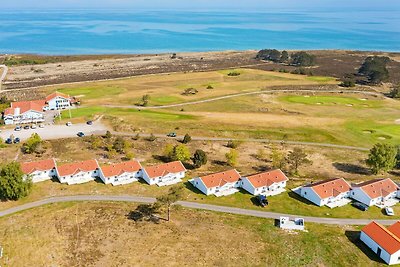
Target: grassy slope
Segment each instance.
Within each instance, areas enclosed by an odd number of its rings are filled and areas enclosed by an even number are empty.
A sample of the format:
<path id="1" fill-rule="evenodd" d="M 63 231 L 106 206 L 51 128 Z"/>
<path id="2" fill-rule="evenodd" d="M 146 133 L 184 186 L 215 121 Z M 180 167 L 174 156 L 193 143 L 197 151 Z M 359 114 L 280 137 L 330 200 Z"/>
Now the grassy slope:
<path id="1" fill-rule="evenodd" d="M 8 229 L 0 233 L 5 256 L 0 262 L 4 266 L 24 266 L 31 265 L 94 266 L 127 265 L 158 266 L 161 259 L 164 266 L 191 265 L 241 266 L 379 266 L 375 257 L 363 246 L 356 241 L 358 228 L 345 228 L 312 224 L 306 224 L 308 232 L 292 233 L 283 231 L 273 226 L 274 221 L 250 217 L 191 210 L 179 208 L 173 212 L 172 223 L 163 222 L 159 224 L 149 223 L 135 223 L 125 216 L 136 207 L 132 204 L 116 203 L 65 203 L 38 208 L 0 219 L 0 229 Z"/>

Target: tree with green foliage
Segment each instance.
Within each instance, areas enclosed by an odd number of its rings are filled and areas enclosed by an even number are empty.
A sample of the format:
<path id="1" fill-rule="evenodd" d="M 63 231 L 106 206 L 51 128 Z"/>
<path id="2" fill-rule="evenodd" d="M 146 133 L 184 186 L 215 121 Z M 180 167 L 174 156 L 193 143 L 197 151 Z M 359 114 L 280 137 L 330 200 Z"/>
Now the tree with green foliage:
<path id="1" fill-rule="evenodd" d="M 184 194 L 183 189 L 184 189 L 182 185 L 175 185 L 169 189 L 168 193 L 157 198 L 156 205 L 156 207 L 160 207 L 161 208 L 165 207 L 167 210 L 167 219 L 165 220 L 170 221 L 171 219 L 171 206 L 182 199 L 183 199 Z"/>
<path id="2" fill-rule="evenodd" d="M 300 166 L 305 164 L 309 164 L 312 162 L 307 158 L 307 154 L 300 148 L 297 147 L 292 150 L 294 151 L 290 151 L 288 155 L 287 160 L 291 169 L 291 170 L 294 174 L 298 174 L 298 170 Z"/>
<path id="3" fill-rule="evenodd" d="M 340 86 L 349 88 L 350 87 L 355 87 L 356 83 L 355 85 L 355 80 L 353 79 L 345 78 L 347 79 L 343 79 L 343 80 L 340 85 Z"/>
<path id="4" fill-rule="evenodd" d="M 172 156 L 173 158 L 174 149 L 174 145 L 170 144 L 167 144 L 164 149 L 163 156 L 169 160 L 171 160 Z"/>
<path id="5" fill-rule="evenodd" d="M 196 150 L 193 156 L 192 160 L 195 167 L 195 168 L 199 168 L 204 165 L 207 164 L 208 159 L 207 156 L 206 152 L 203 151 L 203 150 L 197 149 L 199 150 Z"/>
<path id="6" fill-rule="evenodd" d="M 37 152 L 38 152 L 39 149 L 42 143 L 43 142 L 41 138 L 37 133 L 33 133 L 30 138 L 29 137 L 26 141 L 22 146 L 22 149 L 23 153 L 27 154 L 31 154 Z"/>
<path id="7" fill-rule="evenodd" d="M 169 158 L 173 161 L 179 161 L 186 162 L 190 160 L 190 153 L 189 149 L 186 145 L 182 144 L 174 146 L 171 157 Z"/>
<path id="8" fill-rule="evenodd" d="M 400 169 L 400 144 L 397 148 L 396 163 L 396 168 Z"/>
<path id="9" fill-rule="evenodd" d="M 389 94 L 389 97 L 397 99 L 400 99 L 400 85 L 396 85 L 398 86 L 393 87 Z"/>
<path id="10" fill-rule="evenodd" d="M 390 61 L 390 58 L 386 57 L 374 56 L 370 56 L 365 59 L 365 60 L 359 70 L 358 73 L 367 77 L 370 83 L 377 84 L 378 84 L 387 80 L 388 80 L 389 76 L 389 72 L 387 69 L 387 65 Z"/>
<path id="11" fill-rule="evenodd" d="M 275 146 L 273 146 L 271 150 L 271 155 L 270 155 L 272 163 L 273 168 L 284 170 L 285 167 L 287 162 L 286 155 L 282 150 L 280 150 Z"/>
<path id="12" fill-rule="evenodd" d="M 184 139 L 183 137 L 182 143 L 186 144 L 190 142 L 192 139 L 190 135 L 189 134 L 185 134 Z"/>
<path id="13" fill-rule="evenodd" d="M 93 149 L 97 149 L 101 147 L 102 146 L 102 142 L 101 137 L 93 135 L 91 135 L 90 138 L 90 148 Z"/>
<path id="14" fill-rule="evenodd" d="M 234 149 L 231 149 L 227 154 L 226 152 L 225 157 L 227 161 L 227 164 L 232 167 L 235 167 L 237 164 L 238 159 L 239 155 L 238 151 Z"/>
<path id="15" fill-rule="evenodd" d="M 147 95 L 143 95 L 142 98 L 142 105 L 143 107 L 147 107 L 151 98 L 150 95 L 146 94 Z"/>
<path id="16" fill-rule="evenodd" d="M 0 198 L 6 200 L 17 200 L 23 197 L 28 196 L 31 190 L 32 186 L 32 182 L 29 177 L 25 178 L 24 174 L 21 169 L 20 164 L 16 162 L 12 162 L 2 167 L 0 171 Z"/>
<path id="17" fill-rule="evenodd" d="M 121 137 L 119 136 L 114 140 L 113 145 L 113 149 L 117 151 L 119 153 L 124 153 L 125 144 L 125 140 Z"/>
<path id="18" fill-rule="evenodd" d="M 259 51 L 256 57 L 256 59 L 266 60 L 274 62 L 280 62 L 281 56 L 281 54 L 278 50 L 274 49 L 264 49 Z"/>
<path id="19" fill-rule="evenodd" d="M 377 174 L 383 171 L 388 171 L 393 169 L 396 165 L 397 161 L 396 159 L 398 151 L 396 147 L 392 145 L 388 144 L 378 143 L 372 148 L 371 149 L 368 157 L 366 161 L 366 163 L 371 169 L 374 174 Z"/>
<path id="20" fill-rule="evenodd" d="M 282 50 L 281 56 L 279 60 L 280 63 L 287 63 L 289 60 L 289 54 L 285 49 L 283 52 Z"/>
<path id="21" fill-rule="evenodd" d="M 313 66 L 315 63 L 315 56 L 303 51 L 299 52 L 297 52 L 292 54 L 291 57 L 291 64 L 297 66 Z"/>
<path id="22" fill-rule="evenodd" d="M 110 131 L 108 130 L 107 129 L 105 136 L 105 138 L 109 140 L 110 139 L 112 138 L 112 135 Z"/>
<path id="23" fill-rule="evenodd" d="M 227 147 L 230 148 L 236 149 L 237 148 L 241 145 L 242 142 L 238 140 L 229 140 L 227 144 Z"/>

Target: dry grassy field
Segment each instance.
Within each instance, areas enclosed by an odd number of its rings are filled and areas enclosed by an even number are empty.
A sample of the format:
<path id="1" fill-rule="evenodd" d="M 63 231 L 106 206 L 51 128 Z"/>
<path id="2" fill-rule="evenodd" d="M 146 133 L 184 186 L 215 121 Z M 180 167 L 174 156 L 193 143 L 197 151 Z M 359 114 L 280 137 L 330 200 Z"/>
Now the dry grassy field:
<path id="1" fill-rule="evenodd" d="M 171 222 L 159 221 L 159 223 L 147 222 L 135 222 L 127 215 L 137 207 L 133 204 L 117 203 L 65 203 L 41 207 L 0 219 L 0 233 L 1 245 L 4 249 L 4 256 L 0 261 L 1 266 L 161 266 L 225 266 L 383 266 L 357 239 L 358 227 L 341 227 L 306 224 L 308 232 L 297 233 L 284 231 L 274 227 L 274 221 L 255 218 L 184 209 L 179 207 L 174 208 Z"/>

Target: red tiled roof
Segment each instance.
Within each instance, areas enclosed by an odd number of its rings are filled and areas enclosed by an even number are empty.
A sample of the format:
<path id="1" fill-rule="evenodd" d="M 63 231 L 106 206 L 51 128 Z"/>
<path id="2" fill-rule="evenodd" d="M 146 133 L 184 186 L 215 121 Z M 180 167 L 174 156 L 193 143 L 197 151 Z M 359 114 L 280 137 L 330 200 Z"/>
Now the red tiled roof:
<path id="1" fill-rule="evenodd" d="M 20 109 L 20 114 L 22 114 L 26 112 L 31 110 L 43 113 L 43 109 L 45 105 L 45 101 L 43 100 L 36 100 L 32 101 L 27 101 L 13 102 L 11 103 L 11 107 L 6 109 L 4 112 L 4 115 L 14 115 L 15 113 L 15 109 L 18 108 Z"/>
<path id="2" fill-rule="evenodd" d="M 106 166 L 101 167 L 101 169 L 105 177 L 117 176 L 122 174 L 125 173 L 131 173 L 139 171 L 142 167 L 138 161 L 128 161 L 130 162 L 125 162 L 117 164 Z"/>
<path id="3" fill-rule="evenodd" d="M 350 191 L 351 188 L 349 184 L 342 178 L 337 178 L 339 179 L 331 179 L 322 181 L 304 186 L 304 187 L 308 187 L 313 189 L 318 196 L 322 199 L 328 198 L 333 196 L 337 196 L 342 193 Z"/>
<path id="4" fill-rule="evenodd" d="M 252 185 L 256 188 L 262 187 L 265 186 L 270 186 L 275 183 L 284 182 L 282 181 L 287 181 L 288 179 L 284 173 L 280 170 L 279 169 L 271 171 L 257 174 L 247 177 L 247 178 Z"/>
<path id="5" fill-rule="evenodd" d="M 224 185 L 227 183 L 231 183 L 236 182 L 240 180 L 241 176 L 235 169 L 231 170 L 217 173 L 201 177 L 198 178 L 200 178 L 207 188 L 211 188 Z"/>
<path id="6" fill-rule="evenodd" d="M 51 94 L 46 97 L 45 101 L 48 102 L 53 99 L 57 97 L 61 97 L 66 99 L 70 99 L 70 96 L 69 95 L 58 92 L 55 92 Z"/>
<path id="7" fill-rule="evenodd" d="M 186 171 L 186 169 L 180 161 L 174 161 L 176 162 L 172 162 L 164 164 L 153 166 L 148 167 L 144 168 L 150 179 L 155 179 L 155 178 L 167 175 L 169 173 L 177 173 Z"/>
<path id="8" fill-rule="evenodd" d="M 361 232 L 362 231 L 387 252 L 390 254 L 393 254 L 400 250 L 400 239 L 393 233 L 380 224 L 375 222 L 371 222 L 371 223 L 362 228 Z"/>
<path id="9" fill-rule="evenodd" d="M 391 179 L 387 178 L 388 179 L 377 179 L 370 181 L 369 181 L 355 185 L 354 187 L 359 188 L 360 188 L 372 199 L 374 199 L 378 197 L 385 197 L 390 194 L 397 191 L 399 189 L 397 184 L 394 183 Z"/>
<path id="10" fill-rule="evenodd" d="M 30 174 L 36 171 L 47 171 L 52 169 L 55 168 L 56 165 L 54 159 L 49 159 L 40 161 L 33 162 L 29 162 L 21 163 L 21 170 L 26 174 Z"/>
<path id="11" fill-rule="evenodd" d="M 57 170 L 60 176 L 74 175 L 75 174 L 82 171 L 83 172 L 87 172 L 96 170 L 99 166 L 96 160 L 89 160 L 81 162 L 67 164 L 57 167 Z"/>
<path id="12" fill-rule="evenodd" d="M 400 221 L 399 221 L 395 223 L 389 227 L 388 228 L 389 231 L 393 233 L 393 234 L 399 238 L 400 238 Z"/>

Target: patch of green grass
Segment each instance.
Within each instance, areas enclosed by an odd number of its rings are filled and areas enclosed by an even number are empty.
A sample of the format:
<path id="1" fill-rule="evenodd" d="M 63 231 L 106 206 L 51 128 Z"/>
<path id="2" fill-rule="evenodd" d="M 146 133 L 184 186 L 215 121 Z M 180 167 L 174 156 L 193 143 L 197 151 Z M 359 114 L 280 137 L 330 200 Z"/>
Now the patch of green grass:
<path id="1" fill-rule="evenodd" d="M 377 142 L 387 142 L 397 144 L 400 142 L 400 126 L 394 124 L 379 123 L 374 121 L 368 120 L 362 121 L 350 121 L 345 124 L 346 130 L 354 136 L 361 140 L 361 139 L 368 143 L 373 144 Z"/>
<path id="2" fill-rule="evenodd" d="M 165 95 L 157 95 L 159 96 L 151 97 L 150 101 L 150 105 L 163 105 L 175 103 L 179 103 L 183 101 L 183 99 L 178 97 Z"/>
<path id="3" fill-rule="evenodd" d="M 382 103 L 376 100 L 364 100 L 353 97 L 339 96 L 326 96 L 322 95 L 318 96 L 314 96 L 304 95 L 306 96 L 298 95 L 288 95 L 279 97 L 279 100 L 283 102 L 300 104 L 311 105 L 329 106 L 342 105 L 347 107 L 368 108 L 376 108 L 381 107 Z"/>
<path id="4" fill-rule="evenodd" d="M 60 89 L 57 91 L 74 96 L 79 96 L 79 98 L 84 100 L 87 99 L 96 99 L 105 97 L 110 96 L 117 95 L 125 91 L 126 90 L 117 86 L 96 86 L 92 87 L 88 86 L 88 87 L 66 88 Z"/>
<path id="5" fill-rule="evenodd" d="M 321 83 L 326 83 L 331 82 L 336 80 L 336 79 L 332 77 L 320 76 L 307 76 L 306 79 L 307 80 L 316 82 Z"/>

